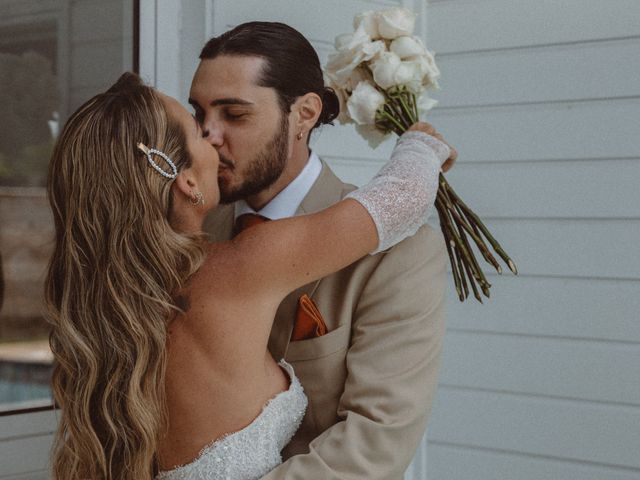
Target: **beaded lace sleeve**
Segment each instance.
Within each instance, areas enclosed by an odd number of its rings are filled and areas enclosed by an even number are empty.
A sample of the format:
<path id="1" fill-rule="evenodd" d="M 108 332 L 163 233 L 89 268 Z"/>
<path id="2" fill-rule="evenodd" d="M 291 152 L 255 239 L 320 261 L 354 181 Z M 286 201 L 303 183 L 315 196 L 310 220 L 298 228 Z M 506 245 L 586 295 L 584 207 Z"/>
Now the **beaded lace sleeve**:
<path id="1" fill-rule="evenodd" d="M 377 249 L 371 253 L 376 253 L 387 249 L 408 237 L 414 235 L 421 226 L 425 224 L 432 209 L 437 195 L 439 173 L 442 165 L 450 155 L 450 148 L 438 139 L 425 133 L 417 131 L 411 131 L 403 134 L 399 139 L 392 153 L 390 161 L 384 165 L 369 183 L 347 195 L 346 198 L 354 198 L 366 208 L 374 221 L 377 229 L 379 241 Z"/>

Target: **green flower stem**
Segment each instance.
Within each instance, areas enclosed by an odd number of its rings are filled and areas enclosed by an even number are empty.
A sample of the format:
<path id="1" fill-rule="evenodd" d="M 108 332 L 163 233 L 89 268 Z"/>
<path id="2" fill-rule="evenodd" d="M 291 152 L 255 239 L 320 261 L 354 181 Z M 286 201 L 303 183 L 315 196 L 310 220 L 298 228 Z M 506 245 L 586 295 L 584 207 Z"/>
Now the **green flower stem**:
<path id="1" fill-rule="evenodd" d="M 405 101 L 403 97 L 404 96 L 398 96 L 398 100 L 401 107 L 404 112 L 410 120 L 412 125 L 417 122 L 417 118 L 414 117 L 413 113 Z"/>
<path id="2" fill-rule="evenodd" d="M 441 206 L 446 210 L 448 214 L 452 216 L 452 223 L 454 223 L 458 226 L 460 237 L 464 242 L 466 249 L 470 254 L 467 259 L 467 262 L 472 264 L 471 266 L 473 272 L 478 272 L 476 278 L 481 284 L 483 283 L 481 279 L 490 287 L 490 285 L 486 280 L 476 260 L 469 243 L 464 234 L 465 229 L 471 229 L 471 227 L 466 224 L 465 218 L 459 215 L 453 215 L 456 206 L 449 197 L 445 188 L 440 188 L 437 194 L 442 197 Z M 484 255 L 483 247 L 488 252 L 487 248 L 481 237 L 477 236 L 481 244 L 478 245 Z M 441 172 L 440 177 L 440 182 L 446 182 Z M 476 238 L 472 236 L 477 243 Z"/>
<path id="3" fill-rule="evenodd" d="M 461 302 L 465 300 L 461 287 L 461 281 L 458 273 L 457 266 L 452 249 L 452 246 L 455 247 L 455 242 L 451 238 L 450 228 L 448 224 L 444 218 L 439 208 L 437 210 L 440 222 L 441 228 L 445 238 L 445 243 L 449 257 L 452 270 L 452 274 L 454 281 L 454 283 L 459 299 Z"/>
<path id="4" fill-rule="evenodd" d="M 449 209 L 444 204 L 441 196 L 436 196 L 436 203 L 443 212 L 443 216 L 447 222 L 455 244 L 455 248 L 459 249 L 462 255 L 469 261 L 470 253 L 466 249 L 461 239 L 453 225 L 453 221 L 449 216 Z M 481 279 L 477 272 L 472 270 L 473 274 L 480 284 Z"/>
<path id="5" fill-rule="evenodd" d="M 475 242 L 476 236 L 480 243 L 478 243 L 478 247 L 485 260 L 489 263 L 494 266 L 498 274 L 502 274 L 502 269 L 495 258 L 490 252 L 479 231 L 472 219 L 469 218 L 457 203 L 452 204 L 460 217 L 467 220 L 467 222 L 473 230 L 475 235 L 474 240 Z"/>
<path id="6" fill-rule="evenodd" d="M 382 92 L 386 99 L 385 107 L 389 108 L 395 116 L 395 117 L 400 123 L 404 125 L 406 131 L 413 123 L 410 118 L 407 118 L 403 109 L 399 102 L 396 101 L 397 95 L 393 93 L 383 90 Z"/>
<path id="7" fill-rule="evenodd" d="M 470 283 L 473 290 L 474 296 L 481 304 L 483 303 L 482 298 L 479 292 L 473 277 L 470 271 L 469 263 L 465 262 L 464 261 L 464 268 L 466 269 L 469 280 L 469 284 Z"/>
<path id="8" fill-rule="evenodd" d="M 466 275 L 465 274 L 465 268 L 468 264 L 462 260 L 462 257 L 458 254 L 456 258 L 458 265 L 458 269 L 460 273 L 461 281 L 464 292 L 464 299 L 468 298 L 469 292 Z M 469 279 L 472 283 L 474 279 L 470 277 Z M 467 271 L 468 274 L 468 268 Z"/>
<path id="9" fill-rule="evenodd" d="M 381 111 L 379 110 L 377 115 L 390 122 L 396 128 L 401 132 L 407 131 L 406 130 L 406 128 L 393 116 L 387 111 L 385 110 Z M 394 132 L 397 133 L 399 132 Z"/>
<path id="10" fill-rule="evenodd" d="M 459 232 L 454 230 L 454 237 L 458 247 L 464 255 L 474 277 L 481 287 L 483 286 L 490 287 L 490 285 L 487 281 L 482 271 L 475 260 L 472 250 L 466 246 L 462 239 L 463 229 L 457 221 L 458 219 L 451 213 L 453 213 L 452 209 L 446 207 L 441 199 L 440 204 L 445 210 L 447 215 L 450 216 L 450 222 L 453 226 L 454 222 L 460 230 Z"/>
<path id="11" fill-rule="evenodd" d="M 487 291 L 491 286 L 486 279 L 486 277 L 483 273 L 475 257 L 475 255 L 471 255 L 470 259 L 474 270 L 479 271 L 480 275 L 484 280 L 484 283 L 480 283 L 481 288 L 486 285 Z M 467 250 L 471 252 L 472 250 L 470 243 L 468 240 L 466 235 L 462 229 L 461 229 L 459 233 Z M 467 265 L 468 268 L 471 268 L 471 265 Z M 484 293 L 484 287 L 483 290 Z"/>
<path id="12" fill-rule="evenodd" d="M 471 228 L 466 222 L 458 213 L 455 208 L 449 208 L 449 213 L 453 216 L 456 222 L 462 229 L 466 230 L 468 234 L 472 237 L 474 241 L 485 257 L 488 257 L 492 260 L 488 261 L 493 265 L 497 264 L 497 262 L 493 256 L 492 256 L 481 237 L 476 236 Z M 477 262 L 473 256 L 472 260 L 477 267 Z"/>
<path id="13" fill-rule="evenodd" d="M 447 182 L 446 187 L 448 191 L 452 195 L 456 202 L 473 220 L 491 244 L 494 249 L 507 264 L 512 272 L 517 275 L 517 268 L 515 264 L 506 253 L 501 246 L 490 233 L 487 228 L 480 219 L 459 197 Z"/>

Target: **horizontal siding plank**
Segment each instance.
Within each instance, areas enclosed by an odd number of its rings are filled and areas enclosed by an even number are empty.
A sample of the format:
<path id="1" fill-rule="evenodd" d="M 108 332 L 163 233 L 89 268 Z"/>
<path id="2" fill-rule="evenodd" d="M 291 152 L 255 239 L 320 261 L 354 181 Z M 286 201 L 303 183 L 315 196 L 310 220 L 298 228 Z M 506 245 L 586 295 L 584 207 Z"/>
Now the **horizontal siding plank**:
<path id="1" fill-rule="evenodd" d="M 625 403 L 640 406 L 640 343 L 634 344 L 599 342 L 586 342 L 582 340 L 528 337 L 449 331 L 445 339 L 444 356 L 440 379 L 441 384 L 474 388 L 581 399 L 593 401 Z"/>
<path id="2" fill-rule="evenodd" d="M 0 441 L 26 436 L 37 435 L 54 432 L 57 427 L 57 416 L 59 412 L 51 410 L 47 410 L 39 412 L 23 414 L 0 416 Z"/>
<path id="3" fill-rule="evenodd" d="M 442 72 L 441 83 L 442 89 L 433 95 L 443 107 L 454 106 L 503 104 L 529 102 L 543 102 L 600 98 L 640 96 L 640 82 L 635 80 L 640 77 L 640 37 L 636 39 L 606 42 L 595 44 L 591 43 L 471 54 L 440 57 L 438 64 Z"/>
<path id="4" fill-rule="evenodd" d="M 640 469 L 623 469 L 564 461 L 546 457 L 532 457 L 515 454 L 438 444 L 430 442 L 427 449 L 428 475 L 428 480 L 470 480 L 469 472 L 473 472 L 473 480 L 627 480 L 637 480 L 640 476 Z"/>
<path id="5" fill-rule="evenodd" d="M 640 255 L 634 255 L 640 238 L 640 220 L 575 220 L 489 219 L 484 223 L 516 263 L 521 274 L 534 275 L 583 277 L 621 279 L 640 279 Z"/>
<path id="6" fill-rule="evenodd" d="M 368 144 L 356 131 L 352 125 L 340 125 L 336 122 L 335 126 L 325 125 L 312 135 L 310 146 L 322 158 L 326 158 L 331 165 L 337 165 L 336 160 L 348 157 L 356 157 L 359 164 L 354 166 L 354 173 L 341 169 L 346 175 L 343 179 L 349 182 L 355 178 L 370 178 L 371 169 L 373 165 L 373 172 L 378 171 L 374 163 L 367 163 L 373 161 L 384 162 L 389 158 L 395 144 L 396 137 L 392 135 L 376 149 L 372 149 Z"/>
<path id="7" fill-rule="evenodd" d="M 53 439 L 53 435 L 43 435 L 37 436 L 13 439 L 13 440 L 0 442 L 0 474 L 8 476 L 48 469 L 50 452 Z"/>
<path id="8" fill-rule="evenodd" d="M 640 123 L 637 116 L 640 111 L 640 99 L 600 101 L 520 105 L 497 107 L 484 107 L 464 109 L 434 109 L 427 118 L 459 152 L 461 161 L 501 161 L 575 159 L 640 158 Z M 341 145 L 334 145 L 333 151 L 339 150 Z"/>
<path id="9" fill-rule="evenodd" d="M 640 468 L 640 428 L 640 408 L 587 403 L 486 392 L 459 390 L 441 387 L 438 393 L 428 433 L 430 441 L 481 447 L 538 455 L 552 456 L 557 458 L 633 468 Z"/>
<path id="10" fill-rule="evenodd" d="M 365 0 L 326 0 L 322 2 L 303 2 L 287 0 L 280 0 L 267 2 L 256 0 L 238 2 L 234 0 L 218 0 L 214 3 L 213 22 L 215 36 L 227 31 L 229 27 L 253 20 L 282 22 L 292 26 L 301 32 L 310 40 L 321 40 L 333 42 L 335 37 L 340 34 L 352 31 L 352 22 L 353 16 L 363 11 L 385 8 L 385 5 L 376 4 Z"/>
<path id="11" fill-rule="evenodd" d="M 516 217 L 521 218 L 640 218 L 640 191 L 637 187 L 640 176 L 640 158 L 634 159 L 616 159 L 581 161 L 555 161 L 504 163 L 491 163 L 461 162 L 446 175 L 451 185 L 474 210 L 484 218 Z"/>
<path id="12" fill-rule="evenodd" d="M 447 308 L 447 325 L 449 329 L 482 332 L 502 332 L 508 334 L 578 338 L 627 342 L 640 342 L 640 323 L 637 316 L 640 311 L 640 281 L 628 281 L 538 277 L 515 277 L 508 275 L 491 276 L 491 297 L 481 306 L 472 298 L 461 304 L 458 300 L 450 277 L 449 282 Z"/>
<path id="13" fill-rule="evenodd" d="M 0 480 L 49 480 L 50 478 L 48 470 L 37 470 L 39 471 L 34 471 L 27 473 L 17 475 L 5 476 L 0 475 Z"/>
<path id="14" fill-rule="evenodd" d="M 582 0 L 541 0 L 533 2 L 515 2 L 511 0 L 455 1 L 433 2 L 428 4 L 427 35 L 429 48 L 441 53 L 461 52 L 488 49 L 519 47 L 525 45 L 535 45 L 607 39 L 640 35 L 640 3 L 635 0 L 609 0 L 605 2 L 586 2 Z"/>
<path id="15" fill-rule="evenodd" d="M 513 163 L 502 162 L 488 163 L 458 161 L 456 165 L 446 176 L 451 185 L 482 218 L 640 218 L 640 191 L 637 186 L 640 175 L 640 158 L 634 159 L 613 159 L 593 161 L 536 161 Z M 349 182 L 361 185 L 367 182 L 382 165 L 379 161 L 330 156 L 326 158 L 339 176 L 347 177 Z"/>

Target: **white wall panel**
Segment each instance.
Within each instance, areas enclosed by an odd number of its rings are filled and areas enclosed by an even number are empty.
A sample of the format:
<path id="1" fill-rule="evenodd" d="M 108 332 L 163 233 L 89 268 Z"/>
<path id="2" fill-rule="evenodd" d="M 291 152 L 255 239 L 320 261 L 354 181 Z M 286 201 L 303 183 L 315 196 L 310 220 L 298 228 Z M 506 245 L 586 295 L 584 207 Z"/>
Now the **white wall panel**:
<path id="1" fill-rule="evenodd" d="M 501 334 L 453 331 L 449 331 L 445 343 L 444 361 L 440 379 L 440 384 L 557 397 L 562 397 L 594 401 L 630 404 L 640 406 L 640 343 L 597 341 L 586 341 L 580 338 L 544 338 L 514 334 Z M 459 364 L 474 365 L 474 368 L 458 368 Z"/>
<path id="2" fill-rule="evenodd" d="M 429 446 L 428 463 L 429 467 L 428 474 L 428 480 L 470 480 L 469 472 L 473 472 L 473 480 L 618 480 L 638 480 L 638 470 L 610 466 L 598 465 L 561 459 L 550 456 L 533 456 L 501 451 L 455 446 L 433 442 Z"/>
<path id="3" fill-rule="evenodd" d="M 509 273 L 502 276 L 491 276 L 492 297 L 481 308 L 475 301 L 460 303 L 452 285 L 447 288 L 449 297 L 447 319 L 449 331 L 486 332 L 523 335 L 543 337 L 555 337 L 592 340 L 603 340 L 640 343 L 640 324 L 638 317 L 640 310 L 640 280 L 617 280 L 539 276 L 525 276 L 513 277 Z M 446 368 L 468 368 L 466 362 L 461 365 L 457 363 Z"/>
<path id="4" fill-rule="evenodd" d="M 459 161 L 475 160 L 488 161 L 636 158 L 640 157 L 640 99 L 604 100 L 477 108 L 468 108 L 435 110 L 428 117 L 460 152 Z M 610 176 L 609 181 L 614 182 L 614 178 Z"/>
<path id="5" fill-rule="evenodd" d="M 428 434 L 431 442 L 496 449 L 513 452 L 526 452 L 530 454 L 585 462 L 590 464 L 613 465 L 636 469 L 640 474 L 640 428 L 640 407 L 610 405 L 590 402 L 460 389 L 443 386 L 439 392 Z"/>
<path id="6" fill-rule="evenodd" d="M 46 478 L 42 470 L 47 470 L 49 463 L 49 455 L 54 432 L 57 424 L 56 414 L 50 410 L 35 413 L 4 416 L 0 417 L 0 479 L 29 479 L 38 480 Z"/>
<path id="7" fill-rule="evenodd" d="M 441 54 L 455 52 L 502 48 L 518 48 L 524 46 L 587 41 L 636 36 L 640 36 L 640 11 L 636 0 L 609 0 L 596 2 L 583 0 L 548 0 L 526 1 L 500 0 L 456 0 L 436 1 L 430 0 L 428 8 L 428 38 L 430 48 Z"/>
<path id="8" fill-rule="evenodd" d="M 483 218 L 532 218 L 640 218 L 640 191 L 637 186 L 640 175 L 640 158 L 634 159 L 580 160 L 567 160 L 503 163 L 461 162 L 458 166 L 447 175 L 449 182 L 463 197 Z"/>
<path id="9" fill-rule="evenodd" d="M 454 106 L 504 104 L 640 96 L 640 61 L 640 37 L 634 39 L 583 43 L 502 51 L 474 52 L 457 55 L 439 57 L 438 64 L 442 72 L 443 89 L 433 95 L 443 107 Z"/>
<path id="10" fill-rule="evenodd" d="M 640 63 L 640 2 L 633 0 L 590 2 L 582 0 L 542 0 L 534 2 L 449 0 L 428 2 L 427 38 L 442 71 L 441 90 L 433 95 L 442 103 L 428 117 L 460 153 L 458 164 L 447 176 L 454 188 L 475 209 L 519 266 L 520 277 L 487 271 L 492 297 L 481 306 L 473 299 L 461 305 L 451 284 L 448 291 L 448 327 L 440 390 L 429 433 L 428 480 L 640 479 L 640 389 L 640 321 L 640 263 L 635 261 L 640 234 L 640 197 L 636 190 L 640 175 Z M 346 166 L 354 160 L 335 158 Z"/>
<path id="11" fill-rule="evenodd" d="M 640 272 L 640 255 L 632 254 L 637 248 L 640 232 L 640 220 L 584 220 L 520 219 L 504 220 L 493 219 L 484 222 L 517 264 L 519 272 L 524 275 L 542 275 L 572 277 L 638 279 Z M 521 295 L 532 294 L 523 291 Z M 496 275 L 489 272 L 492 277 Z"/>

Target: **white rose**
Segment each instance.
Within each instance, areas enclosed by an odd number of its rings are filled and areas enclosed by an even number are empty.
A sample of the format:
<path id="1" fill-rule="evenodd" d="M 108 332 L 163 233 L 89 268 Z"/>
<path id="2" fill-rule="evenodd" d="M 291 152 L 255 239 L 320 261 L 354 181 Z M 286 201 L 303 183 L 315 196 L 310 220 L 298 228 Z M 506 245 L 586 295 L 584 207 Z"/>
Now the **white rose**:
<path id="1" fill-rule="evenodd" d="M 353 22 L 353 26 L 355 30 L 362 26 L 371 39 L 375 39 L 380 37 L 378 30 L 378 12 L 372 11 L 366 11 L 355 16 Z"/>
<path id="2" fill-rule="evenodd" d="M 395 84 L 405 86 L 413 93 L 419 93 L 422 89 L 424 75 L 420 64 L 416 62 L 408 62 L 402 61 L 395 72 Z"/>
<path id="3" fill-rule="evenodd" d="M 357 124 L 364 125 L 369 125 L 374 124 L 377 110 L 381 108 L 385 102 L 385 98 L 374 86 L 367 82 L 360 82 L 353 91 L 347 102 L 347 108 L 351 117 Z"/>
<path id="4" fill-rule="evenodd" d="M 408 36 L 412 34 L 414 29 L 415 24 L 416 14 L 408 9 L 399 7 L 396 7 L 378 12 L 378 30 L 381 37 L 388 39 L 394 39 L 401 36 Z"/>
<path id="5" fill-rule="evenodd" d="M 395 53 L 389 52 L 384 52 L 379 55 L 379 57 L 372 63 L 371 68 L 374 78 L 375 83 L 385 90 L 397 84 L 396 81 L 396 71 L 401 64 L 401 60 Z"/>
<path id="6" fill-rule="evenodd" d="M 341 50 L 346 49 L 348 44 L 350 44 L 354 36 L 353 33 L 344 33 L 346 34 L 341 34 L 335 37 L 334 44 L 335 49 L 337 50 Z"/>
<path id="7" fill-rule="evenodd" d="M 344 89 L 349 92 L 354 90 L 359 83 L 363 81 L 372 82 L 373 80 L 371 73 L 367 69 L 359 67 L 354 70 L 345 82 Z"/>
<path id="8" fill-rule="evenodd" d="M 371 148 L 376 148 L 385 140 L 391 136 L 389 132 L 385 133 L 380 130 L 373 125 L 359 125 L 355 125 L 356 130 L 368 143 Z"/>
<path id="9" fill-rule="evenodd" d="M 371 41 L 365 33 L 365 37 L 354 37 L 349 40 L 345 39 L 345 47 L 329 55 L 329 58 L 325 70 L 328 77 L 335 83 L 343 88 L 350 89 L 346 84 L 353 71 L 357 68 L 359 64 L 376 58 L 387 49 L 384 41 Z"/>
<path id="10" fill-rule="evenodd" d="M 405 61 L 417 63 L 421 68 L 423 76 L 423 85 L 427 88 L 440 88 L 437 81 L 440 76 L 440 72 L 431 53 L 427 52 L 426 54 L 413 57 L 408 57 Z"/>
<path id="11" fill-rule="evenodd" d="M 425 92 L 417 98 L 417 106 L 419 114 L 426 114 L 430 110 L 435 107 L 438 103 L 438 101 L 429 97 Z"/>
<path id="12" fill-rule="evenodd" d="M 401 36 L 392 41 L 389 48 L 390 51 L 395 53 L 402 59 L 425 54 L 427 51 L 419 37 Z"/>
<path id="13" fill-rule="evenodd" d="M 340 50 L 329 55 L 329 58 L 325 68 L 326 75 L 332 82 L 341 87 L 344 87 L 344 84 L 354 70 L 361 62 L 364 54 L 360 51 L 354 50 Z"/>

